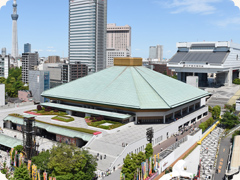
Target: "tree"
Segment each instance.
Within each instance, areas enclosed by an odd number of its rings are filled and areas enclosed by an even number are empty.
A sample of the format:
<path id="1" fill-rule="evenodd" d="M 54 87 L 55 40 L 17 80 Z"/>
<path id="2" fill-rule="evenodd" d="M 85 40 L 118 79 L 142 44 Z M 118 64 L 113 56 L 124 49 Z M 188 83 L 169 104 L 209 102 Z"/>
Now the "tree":
<path id="1" fill-rule="evenodd" d="M 123 167 L 121 172 L 124 174 L 125 174 L 125 180 L 133 180 L 134 178 L 134 176 L 136 172 L 137 166 L 134 160 L 134 158 L 133 158 L 128 154 L 124 160 L 124 162 Z M 133 155 L 132 155 L 133 157 L 135 156 Z"/>
<path id="2" fill-rule="evenodd" d="M 153 156 L 153 150 L 151 142 L 150 144 L 149 142 L 146 146 L 145 151 L 146 159 L 150 159 L 148 158 Z"/>
<path id="3" fill-rule="evenodd" d="M 44 151 L 40 153 L 36 156 L 32 157 L 32 163 L 36 165 L 41 171 L 42 172 L 46 170 L 46 171 L 50 170 L 48 168 L 49 159 L 50 157 L 50 153 L 48 149 L 47 151 Z"/>
<path id="4" fill-rule="evenodd" d="M 212 110 L 212 115 L 214 119 L 218 119 L 220 115 L 221 111 L 221 107 L 217 105 L 218 106 L 214 106 Z"/>
<path id="5" fill-rule="evenodd" d="M 57 144 L 57 146 L 53 146 L 53 147 L 50 151 L 50 155 L 49 159 L 48 168 L 51 172 L 52 170 L 52 175 L 57 177 L 58 180 L 87 180 L 91 180 L 95 176 L 94 171 L 96 171 L 97 164 L 96 162 L 96 158 L 91 155 L 87 150 L 77 148 L 76 146 L 63 144 L 61 143 L 62 144 Z"/>
<path id="6" fill-rule="evenodd" d="M 5 84 L 6 79 L 4 77 L 0 77 L 0 84 Z"/>
<path id="7" fill-rule="evenodd" d="M 136 162 L 137 168 L 141 168 L 141 163 L 145 161 L 146 161 L 146 155 L 142 152 L 141 151 L 137 154 L 136 158 Z"/>
<path id="8" fill-rule="evenodd" d="M 16 167 L 14 171 L 14 176 L 13 180 L 31 180 L 31 178 L 29 176 L 29 172 L 26 166 L 24 165 L 19 166 L 21 167 Z"/>
<path id="9" fill-rule="evenodd" d="M 236 114 L 231 113 L 228 111 L 226 111 L 223 116 L 222 119 L 220 119 L 221 124 L 223 124 L 225 128 L 230 129 L 234 127 L 236 125 L 240 123 L 238 119 L 238 116 L 234 115 Z"/>
<path id="10" fill-rule="evenodd" d="M 18 155 L 19 154 L 24 151 L 22 150 L 24 149 L 22 145 L 18 145 L 16 146 L 15 146 L 12 153 L 12 157 L 11 157 L 13 161 L 14 159 L 15 153 L 17 150 Z"/>

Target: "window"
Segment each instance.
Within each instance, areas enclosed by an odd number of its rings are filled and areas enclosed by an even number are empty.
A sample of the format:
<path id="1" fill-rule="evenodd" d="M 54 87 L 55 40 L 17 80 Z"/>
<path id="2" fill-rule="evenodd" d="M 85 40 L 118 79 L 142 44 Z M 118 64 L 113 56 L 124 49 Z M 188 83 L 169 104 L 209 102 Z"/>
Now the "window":
<path id="1" fill-rule="evenodd" d="M 238 60 L 238 55 L 236 55 L 236 60 Z"/>

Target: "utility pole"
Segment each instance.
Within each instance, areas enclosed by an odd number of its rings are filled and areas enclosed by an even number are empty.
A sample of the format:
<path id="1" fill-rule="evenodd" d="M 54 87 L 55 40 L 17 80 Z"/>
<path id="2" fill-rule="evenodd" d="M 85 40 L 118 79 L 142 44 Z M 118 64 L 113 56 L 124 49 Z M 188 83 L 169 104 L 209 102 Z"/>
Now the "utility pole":
<path id="1" fill-rule="evenodd" d="M 147 130 L 146 135 L 147 141 L 149 141 L 149 143 L 152 143 L 152 140 L 154 135 L 154 131 L 152 127 L 145 129 Z"/>

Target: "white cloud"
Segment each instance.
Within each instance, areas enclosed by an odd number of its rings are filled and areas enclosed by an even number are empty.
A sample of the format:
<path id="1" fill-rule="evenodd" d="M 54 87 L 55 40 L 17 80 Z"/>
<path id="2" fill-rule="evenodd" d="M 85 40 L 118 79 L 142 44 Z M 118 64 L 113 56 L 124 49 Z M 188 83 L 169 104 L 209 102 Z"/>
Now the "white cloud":
<path id="1" fill-rule="evenodd" d="M 6 5 L 6 4 L 9 0 L 0 0 L 0 10 L 1 8 L 2 7 Z"/>
<path id="2" fill-rule="evenodd" d="M 47 52 L 56 52 L 56 50 L 48 49 Z"/>
<path id="3" fill-rule="evenodd" d="M 236 18 L 231 18 L 223 20 L 216 22 L 216 25 L 223 27 L 225 27 L 232 24 L 235 25 L 240 25 L 240 17 L 234 17 Z"/>
<path id="4" fill-rule="evenodd" d="M 34 51 L 41 52 L 44 50 L 40 49 L 35 49 L 32 51 L 36 52 Z"/>
<path id="5" fill-rule="evenodd" d="M 240 0 L 231 0 L 233 1 L 235 6 L 237 6 L 240 10 Z"/>
<path id="6" fill-rule="evenodd" d="M 220 0 L 171 0 L 163 1 L 159 0 L 155 2 L 161 5 L 163 5 L 167 8 L 175 9 L 171 12 L 171 13 L 175 14 L 183 12 L 185 12 L 197 14 L 211 14 L 215 12 L 216 10 L 215 6 L 213 4 L 222 1 Z"/>

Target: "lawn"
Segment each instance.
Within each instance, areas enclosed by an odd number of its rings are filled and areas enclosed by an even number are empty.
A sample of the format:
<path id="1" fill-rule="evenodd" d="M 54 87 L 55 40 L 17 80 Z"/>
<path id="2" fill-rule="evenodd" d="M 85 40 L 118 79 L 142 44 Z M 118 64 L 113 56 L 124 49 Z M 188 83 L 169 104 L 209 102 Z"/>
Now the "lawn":
<path id="1" fill-rule="evenodd" d="M 64 116 L 56 116 L 50 119 L 66 122 L 69 122 L 74 121 L 74 118 L 70 116 L 66 116 L 62 115 Z"/>
<path id="2" fill-rule="evenodd" d="M 86 120 L 87 124 L 90 126 L 91 126 L 95 127 L 109 130 L 117 128 L 123 125 L 122 123 L 108 120 L 95 121 L 87 119 Z M 107 124 L 108 123 L 112 125 L 104 125 L 102 124 Z"/>

